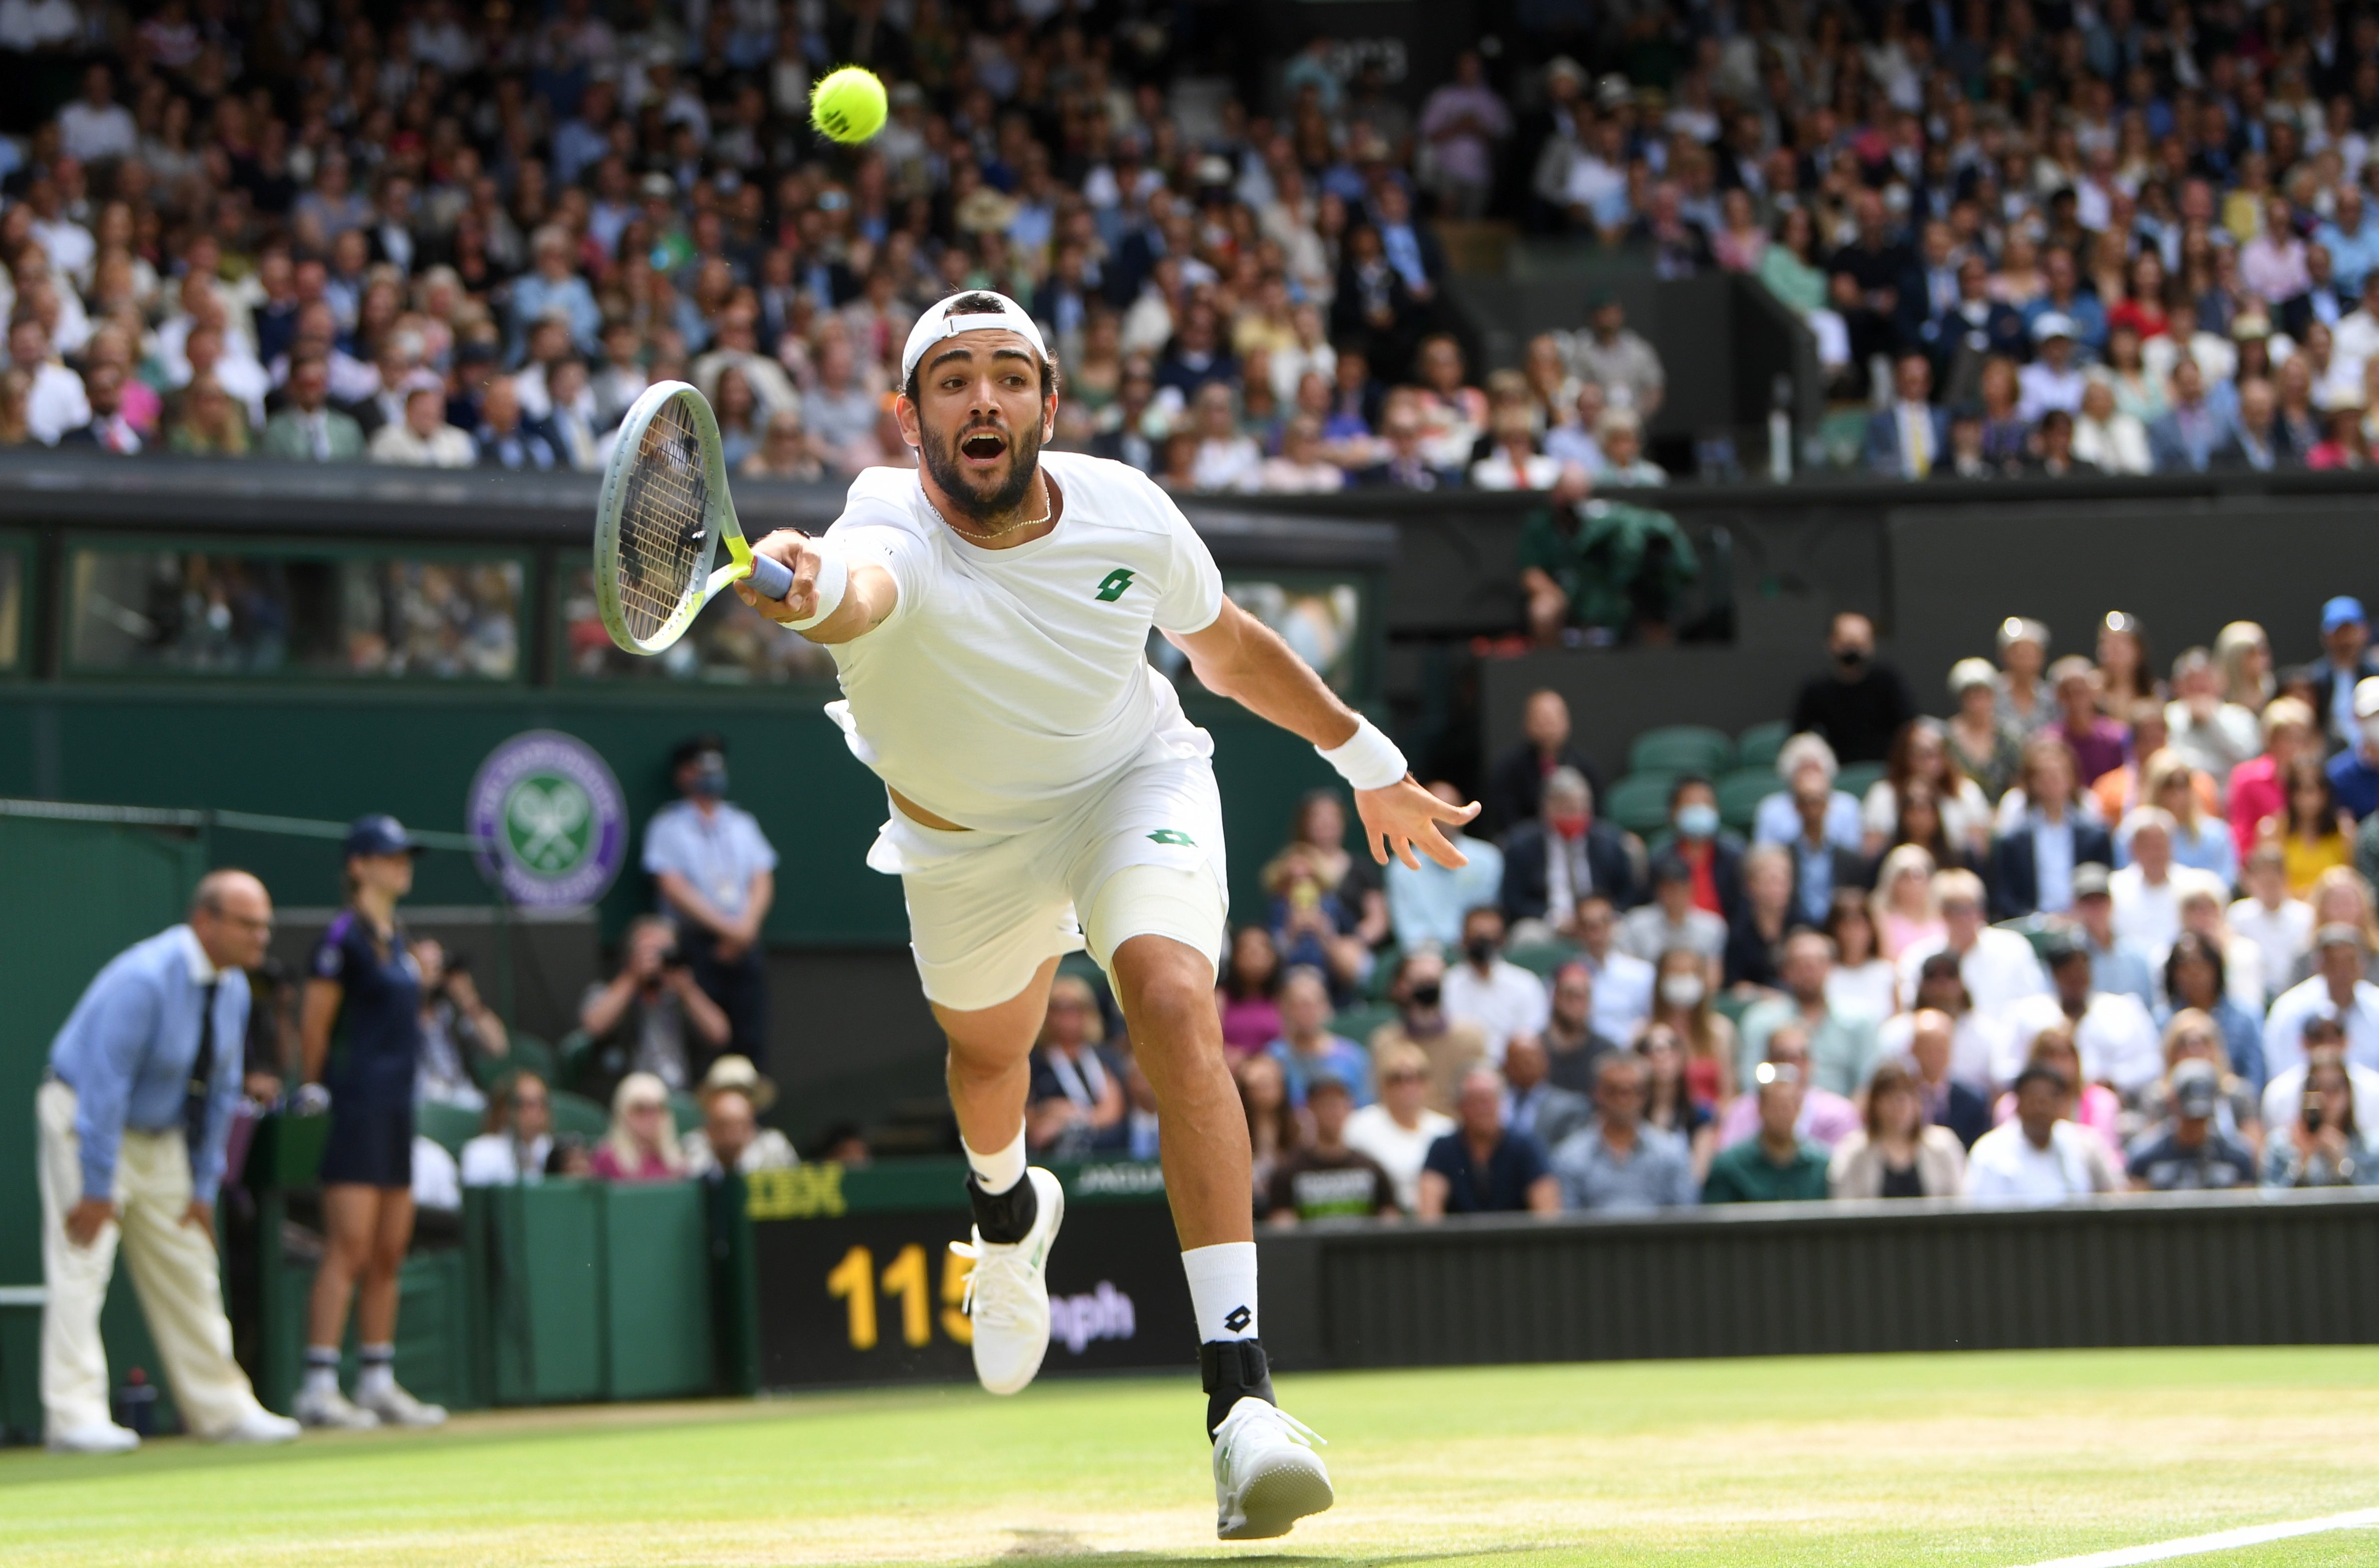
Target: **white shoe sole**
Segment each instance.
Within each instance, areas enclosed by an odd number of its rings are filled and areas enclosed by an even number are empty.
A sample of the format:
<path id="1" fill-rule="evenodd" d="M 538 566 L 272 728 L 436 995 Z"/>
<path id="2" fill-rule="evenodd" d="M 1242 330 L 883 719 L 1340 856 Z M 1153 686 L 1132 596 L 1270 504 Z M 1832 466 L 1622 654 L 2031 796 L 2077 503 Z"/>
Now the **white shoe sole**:
<path id="1" fill-rule="evenodd" d="M 1298 1520 L 1328 1510 L 1334 1502 L 1334 1490 L 1320 1460 L 1309 1452 L 1284 1453 L 1250 1481 L 1240 1498 L 1241 1520 L 1236 1526 L 1218 1526 L 1218 1538 L 1228 1540 L 1269 1539 L 1288 1534 Z"/>

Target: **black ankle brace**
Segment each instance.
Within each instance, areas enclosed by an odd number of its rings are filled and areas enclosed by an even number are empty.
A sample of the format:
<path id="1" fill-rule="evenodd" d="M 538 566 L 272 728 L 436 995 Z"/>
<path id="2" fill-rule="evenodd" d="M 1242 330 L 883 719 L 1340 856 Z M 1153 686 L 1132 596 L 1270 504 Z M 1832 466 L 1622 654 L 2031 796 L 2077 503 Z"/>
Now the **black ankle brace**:
<path id="1" fill-rule="evenodd" d="M 1239 1398 L 1250 1396 L 1276 1405 L 1269 1374 L 1267 1358 L 1259 1341 L 1250 1339 L 1202 1344 L 1200 1350 L 1202 1381 L 1210 1400 L 1207 1423 L 1210 1439 Z"/>
<path id="2" fill-rule="evenodd" d="M 1029 1175 L 1003 1194 L 985 1194 L 972 1170 L 965 1178 L 975 1226 L 986 1243 L 1011 1244 L 1022 1240 L 1037 1219 L 1037 1194 Z"/>

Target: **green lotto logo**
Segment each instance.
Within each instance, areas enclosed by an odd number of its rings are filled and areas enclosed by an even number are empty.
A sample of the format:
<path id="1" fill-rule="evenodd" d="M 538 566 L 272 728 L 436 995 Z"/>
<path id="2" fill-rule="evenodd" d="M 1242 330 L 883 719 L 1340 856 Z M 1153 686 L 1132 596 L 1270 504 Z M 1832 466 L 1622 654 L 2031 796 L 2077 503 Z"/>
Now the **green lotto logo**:
<path id="1" fill-rule="evenodd" d="M 601 757 L 577 738 L 553 731 L 530 731 L 500 744 L 481 766 L 466 799 L 466 821 L 489 873 L 501 879 L 506 897 L 514 904 L 540 908 L 574 907 L 594 902 L 608 889 L 626 857 L 627 814 L 620 785 Z"/>
<path id="2" fill-rule="evenodd" d="M 1191 837 L 1181 830 L 1168 827 L 1153 831 L 1146 836 L 1153 841 L 1168 846 L 1194 847 L 1194 841 Z"/>
<path id="3" fill-rule="evenodd" d="M 1132 585 L 1135 574 L 1131 570 L 1117 568 L 1109 573 L 1098 586 L 1094 597 L 1101 602 L 1115 602 Z"/>

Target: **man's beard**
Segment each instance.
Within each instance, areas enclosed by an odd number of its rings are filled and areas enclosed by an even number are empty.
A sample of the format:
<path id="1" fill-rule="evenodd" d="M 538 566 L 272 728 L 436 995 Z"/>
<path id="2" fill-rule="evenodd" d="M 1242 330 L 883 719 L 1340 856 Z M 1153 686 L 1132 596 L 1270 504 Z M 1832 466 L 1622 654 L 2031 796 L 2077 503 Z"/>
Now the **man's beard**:
<path id="1" fill-rule="evenodd" d="M 994 479 L 971 475 L 959 454 L 959 446 L 970 434 L 979 434 L 991 428 L 976 423 L 941 439 L 929 433 L 920 447 L 921 461 L 951 504 L 970 523 L 984 528 L 1001 522 L 1021 505 L 1037 473 L 1037 459 L 1041 445 L 1039 426 L 1014 430 L 1003 425 L 996 428 L 1006 442 L 1009 466 L 1004 477 Z"/>

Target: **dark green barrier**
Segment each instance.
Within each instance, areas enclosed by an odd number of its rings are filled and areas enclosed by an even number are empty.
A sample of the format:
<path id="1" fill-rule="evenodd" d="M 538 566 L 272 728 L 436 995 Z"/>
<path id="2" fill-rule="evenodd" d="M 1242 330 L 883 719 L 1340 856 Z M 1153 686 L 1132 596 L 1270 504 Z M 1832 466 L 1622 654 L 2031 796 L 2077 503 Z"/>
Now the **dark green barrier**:
<path id="1" fill-rule="evenodd" d="M 970 1233 L 960 1161 L 914 1161 L 850 1171 L 828 1165 L 758 1175 L 749 1179 L 747 1200 L 756 1297 L 759 1382 L 771 1389 L 869 1382 L 971 1379 L 970 1325 L 960 1309 L 968 1264 L 948 1250 Z M 1157 1166 L 1110 1164 L 1053 1166 L 1066 1188 L 1069 1212 L 1048 1272 L 1054 1333 L 1043 1375 L 1188 1367 L 1197 1343 L 1174 1229 Z"/>

